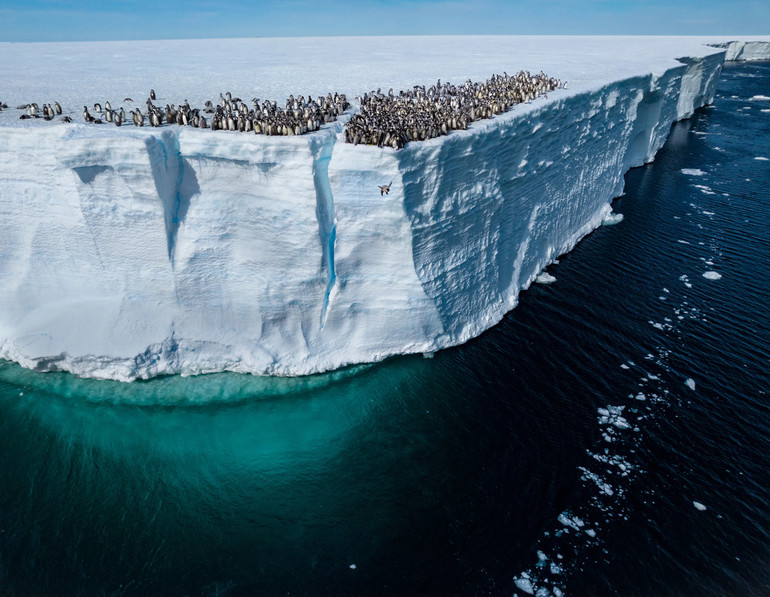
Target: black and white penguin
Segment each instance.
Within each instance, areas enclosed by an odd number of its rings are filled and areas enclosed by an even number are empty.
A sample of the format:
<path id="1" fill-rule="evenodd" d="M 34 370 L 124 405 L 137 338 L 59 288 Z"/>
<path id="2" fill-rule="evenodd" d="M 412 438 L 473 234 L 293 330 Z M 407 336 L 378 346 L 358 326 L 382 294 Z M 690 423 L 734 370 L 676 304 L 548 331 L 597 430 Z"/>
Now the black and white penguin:
<path id="1" fill-rule="evenodd" d="M 61 115 L 62 113 L 62 109 L 57 100 L 54 104 L 56 113 L 57 115 Z"/>
<path id="2" fill-rule="evenodd" d="M 156 99 L 156 95 L 154 89 L 151 89 L 150 94 L 150 98 L 151 100 L 155 100 Z"/>

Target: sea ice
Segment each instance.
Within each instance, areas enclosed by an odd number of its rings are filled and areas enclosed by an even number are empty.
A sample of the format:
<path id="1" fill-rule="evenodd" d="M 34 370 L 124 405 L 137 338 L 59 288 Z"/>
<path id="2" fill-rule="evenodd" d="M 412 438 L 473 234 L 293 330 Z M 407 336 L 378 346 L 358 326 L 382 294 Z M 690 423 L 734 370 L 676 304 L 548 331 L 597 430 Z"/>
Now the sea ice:
<path id="1" fill-rule="evenodd" d="M 534 595 L 534 588 L 531 581 L 526 574 L 527 573 L 522 573 L 522 575 L 514 580 L 514 583 L 517 588 L 527 594 Z"/>
<path id="2" fill-rule="evenodd" d="M 705 172 L 699 169 L 694 169 L 686 168 L 681 170 L 682 174 L 692 176 L 701 176 L 705 175 Z"/>
<path id="3" fill-rule="evenodd" d="M 696 385 L 694 380 L 692 378 L 688 378 L 685 382 L 685 385 L 691 389 L 691 390 L 695 390 Z"/>
<path id="4" fill-rule="evenodd" d="M 717 280 L 719 279 L 723 276 L 717 272 L 713 271 L 707 271 L 702 274 L 704 278 L 706 278 L 710 280 Z"/>
<path id="5" fill-rule="evenodd" d="M 617 224 L 621 222 L 624 218 L 623 214 L 610 212 L 602 221 L 602 225 L 608 226 Z"/>
<path id="6" fill-rule="evenodd" d="M 585 524 L 583 520 L 576 516 L 571 516 L 569 512 L 565 511 L 558 515 L 558 521 L 563 525 L 571 528 L 579 532 Z"/>
<path id="7" fill-rule="evenodd" d="M 707 508 L 706 506 L 699 502 L 695 501 L 692 501 L 693 505 L 697 510 L 701 511 L 705 511 Z"/>
<path id="8" fill-rule="evenodd" d="M 535 281 L 540 284 L 550 284 L 556 281 L 556 278 L 552 275 L 546 272 L 542 272 L 542 273 L 538 275 Z"/>
<path id="9" fill-rule="evenodd" d="M 694 187 L 699 189 L 702 193 L 709 195 L 713 195 L 716 194 L 710 187 L 703 185 L 693 185 Z"/>
<path id="10" fill-rule="evenodd" d="M 757 157 L 756 157 L 753 159 L 760 161 L 766 161 L 770 160 L 770 158 L 765 157 L 761 156 Z"/>

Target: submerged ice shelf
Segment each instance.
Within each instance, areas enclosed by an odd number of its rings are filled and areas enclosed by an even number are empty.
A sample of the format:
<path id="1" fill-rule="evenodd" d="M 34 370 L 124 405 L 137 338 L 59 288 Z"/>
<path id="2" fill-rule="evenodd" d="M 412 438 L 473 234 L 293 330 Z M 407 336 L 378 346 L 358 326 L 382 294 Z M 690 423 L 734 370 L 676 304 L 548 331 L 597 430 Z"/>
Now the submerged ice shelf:
<path id="1" fill-rule="evenodd" d="M 190 374 L 225 370 L 286 375 L 311 373 L 403 353 L 433 351 L 464 342 L 498 322 L 545 267 L 600 224 L 610 213 L 610 200 L 621 193 L 626 169 L 649 162 L 665 140 L 671 124 L 712 100 L 725 56 L 770 58 L 770 42 L 709 47 L 705 39 L 571 38 L 567 49 L 550 38 L 469 38 L 481 55 L 431 63 L 433 55 L 456 45 L 452 38 L 413 38 L 401 43 L 388 60 L 371 65 L 382 79 L 374 83 L 348 63 L 327 69 L 324 83 L 298 68 L 262 80 L 276 98 L 289 94 L 297 80 L 307 81 L 310 90 L 335 88 L 351 97 L 371 88 L 391 84 L 397 89 L 436 79 L 483 78 L 506 69 L 544 70 L 570 83 L 568 89 L 435 140 L 410 144 L 400 150 L 345 144 L 340 137 L 344 119 L 307 136 L 279 138 L 171 127 L 144 129 L 20 122 L 0 113 L 0 209 L 5 229 L 0 244 L 0 356 L 40 370 L 63 369 L 80 375 L 128 380 L 168 373 Z M 85 57 L 75 66 L 5 99 L 9 104 L 60 99 L 65 107 L 82 106 L 100 92 L 115 98 L 143 92 L 116 88 L 83 91 L 90 64 Z M 353 40 L 304 40 L 338 56 Z M 219 41 L 220 45 L 269 43 L 289 56 L 288 40 Z M 192 42 L 143 42 L 161 44 L 183 55 Z M 27 84 L 22 72 L 9 71 L 10 90 Z M 169 97 L 180 97 L 185 80 L 168 80 Z M 138 72 L 127 72 L 126 85 L 144 85 Z M 96 45 L 62 43 L 76 53 Z M 221 88 L 189 98 L 201 104 Z M 393 181 L 389 196 L 381 196 L 378 186 Z M 227 84 L 235 87 L 244 75 L 230 73 Z M 53 52 L 53 44 L 32 44 L 35 50 Z M 109 49 L 118 53 L 129 46 L 115 43 Z M 134 41 L 140 59 L 146 47 Z"/>

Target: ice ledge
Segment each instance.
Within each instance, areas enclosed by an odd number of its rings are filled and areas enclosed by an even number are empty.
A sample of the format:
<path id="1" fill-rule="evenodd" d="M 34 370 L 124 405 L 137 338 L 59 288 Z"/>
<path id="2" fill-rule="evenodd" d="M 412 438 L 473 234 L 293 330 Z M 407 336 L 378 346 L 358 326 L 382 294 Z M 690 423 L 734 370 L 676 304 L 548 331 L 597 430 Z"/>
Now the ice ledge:
<path id="1" fill-rule="evenodd" d="M 1 128 L 0 211 L 7 229 L 0 250 L 0 356 L 41 371 L 66 370 L 82 376 L 128 380 L 172 373 L 193 374 L 225 370 L 280 375 L 312 373 L 401 353 L 433 351 L 466 341 L 497 323 L 544 268 L 601 223 L 609 212 L 609 201 L 621 192 L 626 169 L 650 161 L 664 142 L 671 124 L 712 100 L 725 55 L 741 59 L 770 59 L 770 42 L 739 42 L 704 51 L 665 67 L 559 93 L 463 131 L 397 151 L 341 144 L 339 122 L 315 136 L 281 139 L 177 129 L 103 132 L 83 126 L 36 129 Z M 380 197 L 376 186 L 393 180 L 390 196 Z"/>

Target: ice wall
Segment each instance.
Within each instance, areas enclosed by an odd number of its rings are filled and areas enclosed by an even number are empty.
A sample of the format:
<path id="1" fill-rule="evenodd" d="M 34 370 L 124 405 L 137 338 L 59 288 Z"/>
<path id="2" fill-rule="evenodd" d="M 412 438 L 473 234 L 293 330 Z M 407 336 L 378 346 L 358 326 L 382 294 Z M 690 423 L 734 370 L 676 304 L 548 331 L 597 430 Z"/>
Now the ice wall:
<path id="1" fill-rule="evenodd" d="M 337 122 L 310 136 L 279 138 L 178 128 L 146 129 L 61 125 L 36 128 L 0 127 L 0 214 L 5 228 L 0 243 L 0 356 L 40 370 L 65 369 L 80 375 L 128 380 L 166 373 L 195 373 L 226 370 L 285 375 L 306 374 L 401 353 L 433 351 L 463 342 L 497 323 L 543 268 L 601 223 L 622 188 L 625 170 L 651 160 L 665 140 L 671 123 L 712 100 L 726 50 L 711 49 L 654 72 L 636 74 L 587 89 L 560 91 L 491 120 L 475 122 L 469 129 L 397 150 L 343 144 Z M 393 180 L 389 196 L 380 196 L 378 186 Z"/>
<path id="2" fill-rule="evenodd" d="M 768 60 L 770 56 L 770 41 L 729 41 L 713 44 L 717 47 L 724 48 L 726 52 L 725 60 L 730 61 L 743 61 Z"/>

